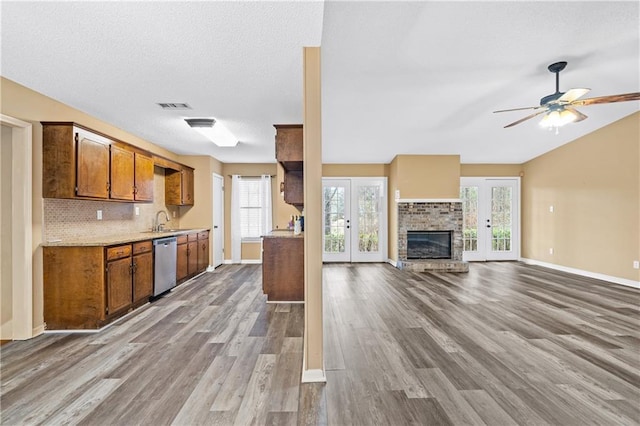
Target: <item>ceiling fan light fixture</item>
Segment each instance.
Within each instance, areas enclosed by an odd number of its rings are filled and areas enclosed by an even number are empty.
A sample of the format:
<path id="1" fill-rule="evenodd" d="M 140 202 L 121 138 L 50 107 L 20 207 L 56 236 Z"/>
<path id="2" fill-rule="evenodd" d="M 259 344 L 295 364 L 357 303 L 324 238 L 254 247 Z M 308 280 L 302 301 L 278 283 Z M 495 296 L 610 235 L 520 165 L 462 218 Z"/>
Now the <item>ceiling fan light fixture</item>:
<path id="1" fill-rule="evenodd" d="M 571 111 L 564 108 L 560 110 L 553 110 L 546 114 L 539 123 L 541 127 L 548 128 L 558 128 L 577 120 L 578 116 Z"/>
<path id="2" fill-rule="evenodd" d="M 237 138 L 223 125 L 218 121 L 212 118 L 187 118 L 185 120 L 189 126 L 200 133 L 219 147 L 235 147 L 238 143 Z"/>

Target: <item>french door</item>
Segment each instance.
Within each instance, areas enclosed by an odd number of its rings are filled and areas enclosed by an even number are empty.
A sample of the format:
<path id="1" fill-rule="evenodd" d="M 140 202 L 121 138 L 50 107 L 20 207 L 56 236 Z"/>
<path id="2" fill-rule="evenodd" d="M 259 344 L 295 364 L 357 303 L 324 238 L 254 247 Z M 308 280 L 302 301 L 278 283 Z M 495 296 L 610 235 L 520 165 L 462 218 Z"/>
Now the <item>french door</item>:
<path id="1" fill-rule="evenodd" d="M 323 262 L 382 262 L 387 260 L 387 211 L 386 178 L 354 178 L 332 179 L 323 179 Z"/>
<path id="2" fill-rule="evenodd" d="M 472 178 L 462 177 L 460 194 L 463 210 L 463 261 L 509 260 L 518 260 L 520 253 L 519 231 L 520 227 L 520 193 L 520 178 Z"/>

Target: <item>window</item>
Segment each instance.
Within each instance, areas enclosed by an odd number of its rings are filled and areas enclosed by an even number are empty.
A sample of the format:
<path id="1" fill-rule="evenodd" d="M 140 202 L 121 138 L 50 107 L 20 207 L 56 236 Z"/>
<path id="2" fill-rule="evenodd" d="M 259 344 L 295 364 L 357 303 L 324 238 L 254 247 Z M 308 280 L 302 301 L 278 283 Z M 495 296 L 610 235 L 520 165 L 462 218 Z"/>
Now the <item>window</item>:
<path id="1" fill-rule="evenodd" d="M 262 216 L 263 218 L 264 195 L 262 189 L 261 178 L 243 177 L 239 181 L 239 202 L 241 238 L 244 240 L 259 239 L 264 233 Z"/>

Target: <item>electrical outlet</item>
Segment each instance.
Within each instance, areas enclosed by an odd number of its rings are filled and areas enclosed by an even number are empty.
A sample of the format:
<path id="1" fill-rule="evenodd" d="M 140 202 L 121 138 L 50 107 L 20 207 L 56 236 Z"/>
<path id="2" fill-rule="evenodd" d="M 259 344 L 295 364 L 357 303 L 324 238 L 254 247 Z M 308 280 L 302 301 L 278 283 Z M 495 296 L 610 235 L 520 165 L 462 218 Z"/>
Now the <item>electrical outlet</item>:
<path id="1" fill-rule="evenodd" d="M 554 254 L 554 250 L 553 248 L 549 248 L 549 254 L 552 255 Z"/>
<path id="2" fill-rule="evenodd" d="M 636 269 L 640 269 L 640 261 L 636 260 L 637 261 L 633 261 L 633 268 Z"/>
<path id="3" fill-rule="evenodd" d="M 102 210 L 97 210 L 97 220 L 102 220 Z"/>
<path id="4" fill-rule="evenodd" d="M 549 212 L 553 213 L 554 211 L 554 207 L 555 206 L 551 205 L 549 207 Z"/>
<path id="5" fill-rule="evenodd" d="M 176 216 L 176 211 L 174 211 L 176 210 L 172 211 L 172 218 L 175 218 Z"/>
<path id="6" fill-rule="evenodd" d="M 135 209 L 135 215 L 138 216 L 140 215 L 140 208 L 136 206 Z"/>

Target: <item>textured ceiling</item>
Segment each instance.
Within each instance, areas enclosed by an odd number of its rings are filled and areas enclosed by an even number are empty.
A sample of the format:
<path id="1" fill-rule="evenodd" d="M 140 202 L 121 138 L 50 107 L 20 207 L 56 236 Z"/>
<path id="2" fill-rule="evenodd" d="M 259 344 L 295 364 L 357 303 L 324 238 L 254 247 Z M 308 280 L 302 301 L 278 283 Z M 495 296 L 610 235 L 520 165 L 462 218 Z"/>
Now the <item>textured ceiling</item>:
<path id="1" fill-rule="evenodd" d="M 274 123 L 302 123 L 302 47 L 322 45 L 323 161 L 336 163 L 389 162 L 397 154 L 460 154 L 463 162 L 520 163 L 639 110 L 639 101 L 578 108 L 590 118 L 561 128 L 559 135 L 539 128 L 537 118 L 506 130 L 502 126 L 527 115 L 527 111 L 493 114 L 492 110 L 537 105 L 541 97 L 554 92 L 554 76 L 545 69 L 549 63 L 565 59 L 569 64 L 560 77 L 561 91 L 576 87 L 592 88 L 587 97 L 640 91 L 640 2 L 634 2 L 163 2 L 1 2 L 2 46 L 1 75 L 180 154 L 211 155 L 225 162 L 274 162 Z M 242 141 L 236 148 L 218 148 L 186 126 L 183 117 L 216 117 Z M 157 102 L 187 102 L 193 111 L 162 111 Z"/>

